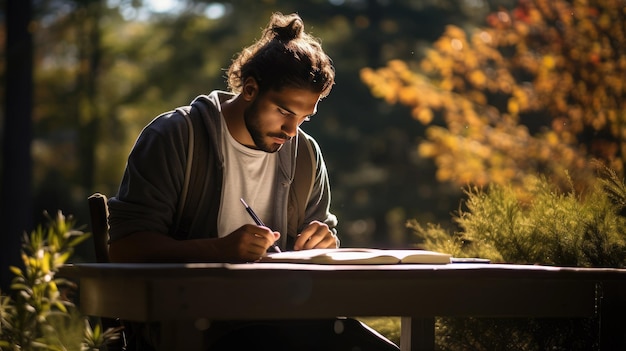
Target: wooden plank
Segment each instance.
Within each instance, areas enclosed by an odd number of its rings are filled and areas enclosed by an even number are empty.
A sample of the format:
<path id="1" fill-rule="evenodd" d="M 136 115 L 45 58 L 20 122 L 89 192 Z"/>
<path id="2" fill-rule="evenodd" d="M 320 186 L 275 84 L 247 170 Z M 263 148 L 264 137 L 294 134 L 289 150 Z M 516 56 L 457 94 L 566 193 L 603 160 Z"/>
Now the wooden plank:
<path id="1" fill-rule="evenodd" d="M 211 277 L 180 280 L 176 279 L 165 279 L 152 282 L 147 298 L 154 306 L 151 318 L 157 319 L 210 317 L 215 319 L 268 318 L 318 318 L 338 316 L 454 316 L 501 317 L 574 317 L 593 316 L 595 312 L 595 288 L 593 284 L 576 281 L 553 282 L 479 280 L 467 281 L 435 281 L 400 279 L 341 280 L 320 278 L 314 279 L 304 274 L 296 277 L 280 275 L 273 278 L 248 277 L 244 279 L 215 278 Z M 237 300 L 236 309 L 224 301 Z M 167 304 L 158 304 L 157 301 L 172 301 Z M 262 301 L 272 301 L 272 303 L 259 303 Z"/>
<path id="2" fill-rule="evenodd" d="M 142 321 L 146 321 L 151 319 L 151 307 L 148 303 L 147 285 L 145 281 L 138 279 L 117 278 L 101 279 L 88 277 L 80 280 L 80 297 L 79 306 L 82 312 L 87 315 Z"/>

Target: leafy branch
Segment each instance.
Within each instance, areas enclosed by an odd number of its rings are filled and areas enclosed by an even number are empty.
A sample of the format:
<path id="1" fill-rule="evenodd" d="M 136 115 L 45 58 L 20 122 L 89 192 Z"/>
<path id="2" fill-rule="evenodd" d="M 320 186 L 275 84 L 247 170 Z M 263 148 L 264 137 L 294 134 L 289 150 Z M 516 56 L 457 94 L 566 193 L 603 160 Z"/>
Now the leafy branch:
<path id="1" fill-rule="evenodd" d="M 109 342 L 119 337 L 118 330 L 113 329 L 102 332 L 99 324 L 93 328 L 87 318 L 81 315 L 67 295 L 76 288 L 74 283 L 56 275 L 60 267 L 67 263 L 74 252 L 75 247 L 86 240 L 90 235 L 74 228 L 75 222 L 71 217 L 67 218 L 59 211 L 54 218 L 50 217 L 47 227 L 39 226 L 28 235 L 24 235 L 21 256 L 24 268 L 10 266 L 11 272 L 15 275 L 11 285 L 12 295 L 0 295 L 0 350 L 100 350 Z"/>

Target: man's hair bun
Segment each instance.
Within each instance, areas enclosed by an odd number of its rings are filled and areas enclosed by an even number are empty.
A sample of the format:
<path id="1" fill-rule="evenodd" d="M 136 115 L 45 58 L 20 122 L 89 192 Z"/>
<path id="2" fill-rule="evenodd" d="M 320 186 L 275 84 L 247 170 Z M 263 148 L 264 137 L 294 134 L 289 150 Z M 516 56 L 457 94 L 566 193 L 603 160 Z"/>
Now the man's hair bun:
<path id="1" fill-rule="evenodd" d="M 304 25 L 302 21 L 298 16 L 294 14 L 286 16 L 282 16 L 278 14 L 273 15 L 268 26 L 265 35 L 269 35 L 274 37 L 274 38 L 283 42 L 288 42 L 292 40 L 300 37 L 304 30 Z"/>

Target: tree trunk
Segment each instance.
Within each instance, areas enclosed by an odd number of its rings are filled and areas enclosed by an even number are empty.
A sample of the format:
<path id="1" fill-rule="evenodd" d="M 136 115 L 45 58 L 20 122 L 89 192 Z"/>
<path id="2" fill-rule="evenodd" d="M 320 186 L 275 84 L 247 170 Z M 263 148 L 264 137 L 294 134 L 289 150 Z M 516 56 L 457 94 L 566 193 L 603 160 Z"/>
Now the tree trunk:
<path id="1" fill-rule="evenodd" d="M 96 167 L 96 146 L 100 138 L 101 113 L 97 103 L 98 95 L 98 82 L 100 75 L 100 65 L 102 53 L 100 24 L 102 13 L 103 1 L 88 1 L 84 4 L 88 16 L 82 20 L 79 44 L 81 67 L 78 76 L 78 86 L 79 105 L 87 108 L 77 107 L 77 123 L 80 127 L 79 140 L 80 166 L 80 184 L 89 194 L 94 190 Z"/>
<path id="2" fill-rule="evenodd" d="M 12 276 L 8 266 L 22 266 L 20 258 L 21 239 L 24 232 L 32 230 L 32 160 L 31 155 L 33 88 L 33 42 L 31 17 L 32 13 L 32 0 L 8 0 L 6 4 L 7 46 L 5 101 L 2 154 L 2 179 L 0 185 L 0 287 L 4 291 L 8 290 Z"/>

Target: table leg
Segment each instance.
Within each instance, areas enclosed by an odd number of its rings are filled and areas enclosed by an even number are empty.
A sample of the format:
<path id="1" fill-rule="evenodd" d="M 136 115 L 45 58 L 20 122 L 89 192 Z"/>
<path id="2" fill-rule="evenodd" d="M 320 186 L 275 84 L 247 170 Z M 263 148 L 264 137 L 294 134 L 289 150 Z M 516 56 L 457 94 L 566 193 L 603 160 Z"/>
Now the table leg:
<path id="1" fill-rule="evenodd" d="M 435 318 L 433 317 L 426 318 L 408 317 L 401 317 L 401 334 L 400 345 L 401 351 L 420 351 L 433 350 L 435 345 Z"/>
<path id="2" fill-rule="evenodd" d="M 161 338 L 160 351 L 184 350 L 187 351 L 205 351 L 208 347 L 205 342 L 204 333 L 196 328 L 195 323 L 192 321 L 183 320 L 185 321 L 172 321 L 162 322 L 161 327 Z"/>
<path id="3" fill-rule="evenodd" d="M 600 336 L 600 350 L 624 350 L 626 347 L 626 283 L 622 282 L 603 282 L 597 286 L 599 298 Z"/>

